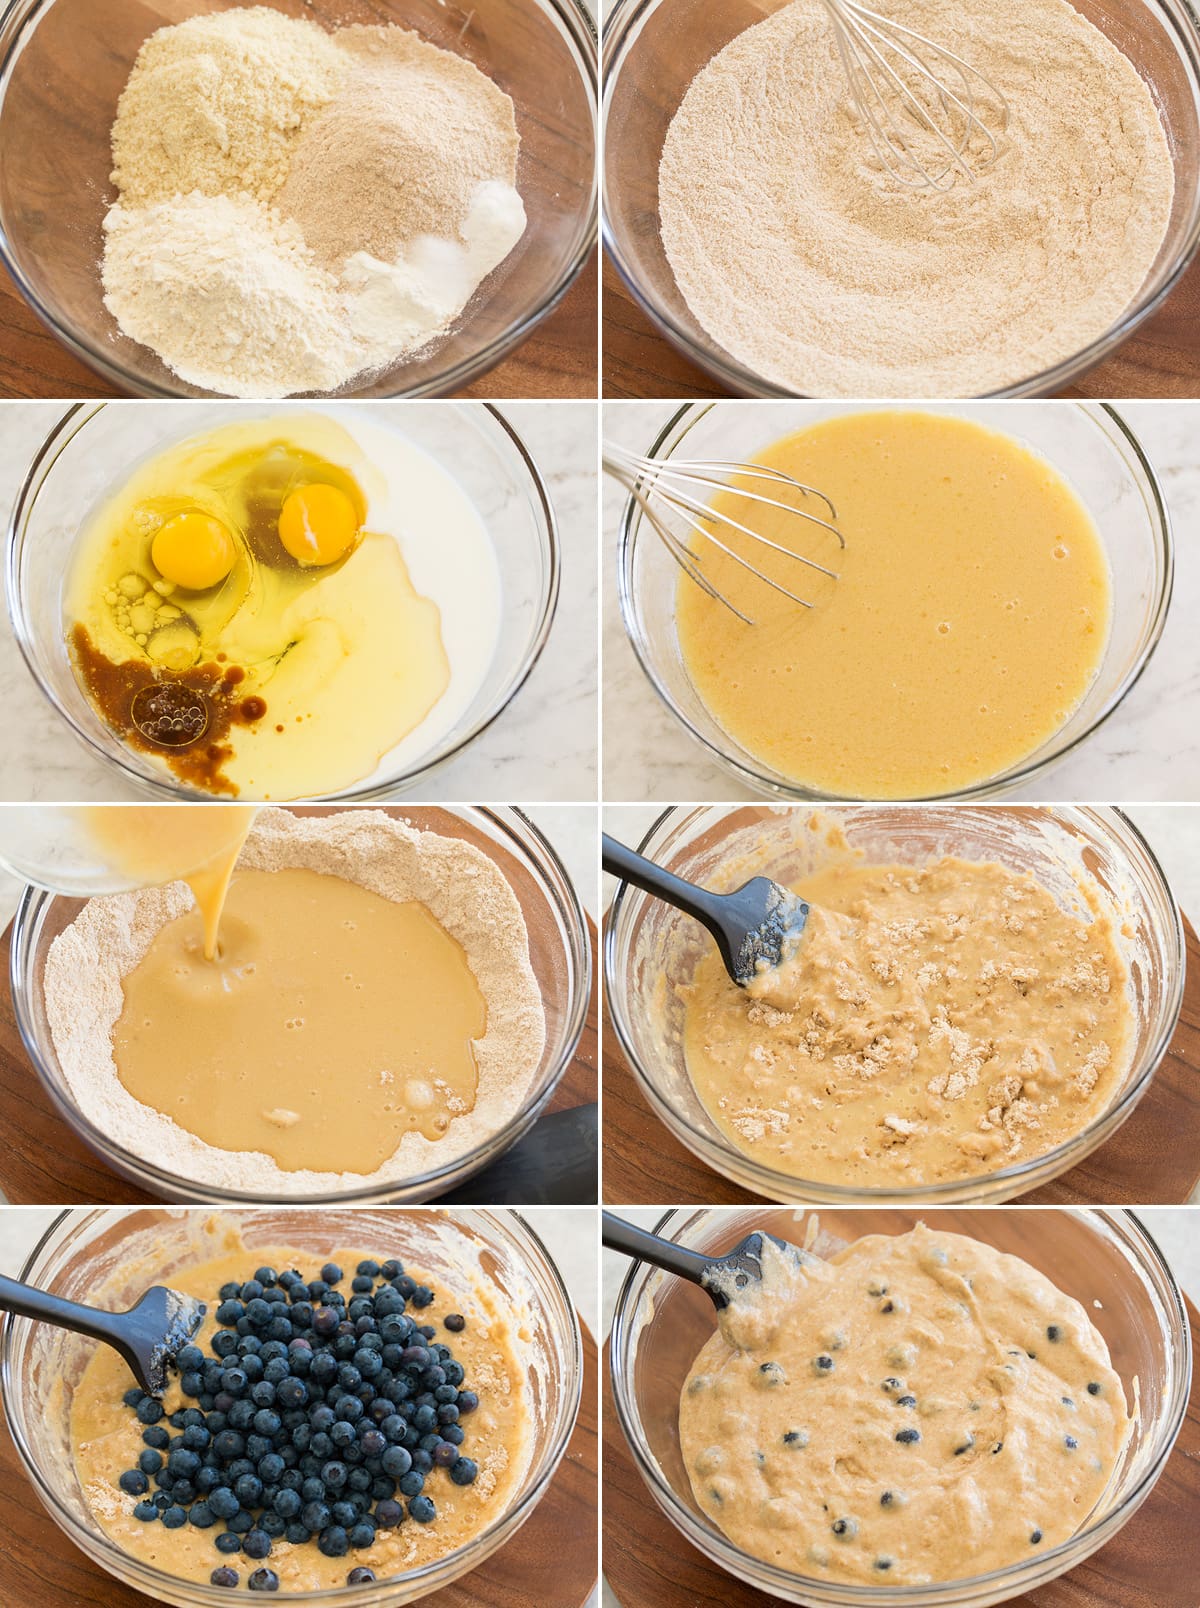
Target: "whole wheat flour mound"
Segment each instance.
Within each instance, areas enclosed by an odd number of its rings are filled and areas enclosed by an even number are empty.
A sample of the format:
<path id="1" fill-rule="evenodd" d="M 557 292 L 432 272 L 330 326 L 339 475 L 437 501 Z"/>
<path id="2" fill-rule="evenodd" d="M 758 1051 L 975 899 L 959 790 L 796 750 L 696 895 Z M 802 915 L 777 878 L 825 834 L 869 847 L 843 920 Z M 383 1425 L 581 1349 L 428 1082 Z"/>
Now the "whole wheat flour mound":
<path id="1" fill-rule="evenodd" d="M 961 179 L 948 193 L 908 190 L 885 174 L 850 106 L 833 30 L 824 0 L 799 0 L 734 38 L 692 81 L 666 133 L 659 173 L 660 236 L 680 290 L 697 320 L 732 356 L 779 386 L 810 394 L 871 397 L 981 394 L 1017 383 L 1069 357 L 1111 327 L 1139 292 L 1164 240 L 1173 197 L 1174 165 L 1150 92 L 1129 60 L 1064 0 L 883 0 L 886 13 L 960 54 L 1006 94 L 1013 116 L 997 162 L 973 184 Z"/>
<path id="2" fill-rule="evenodd" d="M 416 33 L 396 27 L 353 27 L 338 31 L 337 42 L 352 65 L 339 96 L 303 129 L 292 151 L 289 173 L 274 203 L 284 215 L 295 220 L 319 260 L 329 267 L 358 250 L 390 262 L 405 243 L 425 234 L 454 240 L 460 234 L 478 185 L 491 181 L 515 185 L 518 141 L 512 100 L 470 62 L 424 42 Z M 454 161 L 447 163 L 446 138 L 453 131 Z"/>
<path id="3" fill-rule="evenodd" d="M 394 1182 L 460 1157 L 499 1130 L 519 1109 L 541 1057 L 546 1035 L 540 991 L 528 957 L 528 936 L 517 897 L 491 859 L 464 841 L 417 830 L 378 811 L 356 810 L 323 817 L 299 817 L 285 810 L 265 809 L 259 813 L 239 864 L 256 871 L 298 867 L 341 877 L 392 900 L 418 899 L 462 946 L 488 1008 L 487 1031 L 475 1045 L 479 1078 L 475 1108 L 452 1122 L 444 1138 L 433 1143 L 417 1132 L 406 1133 L 392 1158 L 372 1175 L 284 1171 L 266 1154 L 217 1150 L 130 1095 L 118 1079 L 110 1037 L 124 1005 L 122 979 L 140 963 L 160 929 L 189 908 L 191 896 L 183 883 L 91 900 L 49 949 L 44 976 L 45 1005 L 52 1038 L 68 1086 L 83 1115 L 118 1145 L 180 1178 L 283 1197 Z"/>
<path id="4" fill-rule="evenodd" d="M 197 190 L 210 195 L 240 191 L 268 200 L 286 178 L 291 146 L 305 118 L 331 99 L 346 66 L 331 37 L 316 25 L 261 6 L 191 18 L 153 33 L 143 44 L 120 100 L 112 133 L 113 179 L 126 206 L 139 206 Z"/>

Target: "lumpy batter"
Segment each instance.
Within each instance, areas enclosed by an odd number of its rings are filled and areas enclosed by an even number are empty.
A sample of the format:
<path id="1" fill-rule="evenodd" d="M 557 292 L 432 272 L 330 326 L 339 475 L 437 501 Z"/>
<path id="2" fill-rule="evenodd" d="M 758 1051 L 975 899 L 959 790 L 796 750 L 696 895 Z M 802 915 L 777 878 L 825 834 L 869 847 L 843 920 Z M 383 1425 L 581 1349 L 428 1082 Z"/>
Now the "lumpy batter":
<path id="1" fill-rule="evenodd" d="M 397 903 L 349 881 L 303 869 L 240 872 L 227 894 L 218 958 L 205 960 L 202 918 L 195 909 L 162 927 L 141 963 L 123 979 L 125 1006 L 112 1034 L 117 1074 L 129 1093 L 212 1145 L 264 1152 L 286 1170 L 373 1171 L 391 1156 L 408 1130 L 439 1140 L 455 1117 L 473 1108 L 478 1080 L 474 1045 L 487 1031 L 487 1007 L 461 947 L 416 899 Z"/>
<path id="2" fill-rule="evenodd" d="M 1106 1345 L 1082 1306 L 1026 1262 L 970 1238 L 917 1227 L 906 1235 L 863 1237 L 828 1263 L 800 1252 L 797 1266 L 768 1244 L 762 1288 L 733 1300 L 690 1370 L 679 1405 L 680 1442 L 697 1502 L 732 1541 L 750 1555 L 810 1578 L 893 1586 L 953 1580 L 1022 1562 L 1067 1540 L 1085 1524 L 1112 1476 L 1130 1424 L 1122 1381 L 1111 1365 Z"/>
<path id="3" fill-rule="evenodd" d="M 807 610 L 764 585 L 701 536 L 693 540 L 707 578 L 756 623 L 748 626 L 684 575 L 679 579 L 675 619 L 686 672 L 717 721 L 745 750 L 786 777 L 832 795 L 878 799 L 939 796 L 979 783 L 1026 759 L 1068 722 L 1102 662 L 1109 632 L 1112 587 L 1101 539 L 1083 503 L 1051 465 L 1013 439 L 965 419 L 928 413 L 875 412 L 838 416 L 778 442 L 756 459 L 826 493 L 836 507 L 845 550 L 817 526 L 724 492 L 712 505 L 791 552 L 802 552 L 838 572 L 836 583 L 724 528 L 720 538 L 784 586 L 816 604 Z M 796 503 L 824 516 L 823 504 Z M 759 481 L 750 489 L 780 497 Z"/>
<path id="4" fill-rule="evenodd" d="M 447 1339 L 479 1399 L 463 1449 L 480 1465 L 477 1480 L 467 1487 L 454 1485 L 441 1467 L 430 1473 L 424 1490 L 434 1499 L 438 1518 L 427 1525 L 408 1520 L 395 1529 L 380 1529 L 374 1545 L 335 1559 L 322 1555 L 315 1541 L 295 1544 L 276 1538 L 268 1560 L 283 1593 L 344 1586 L 351 1567 L 370 1567 L 380 1581 L 434 1561 L 468 1541 L 507 1511 L 528 1462 L 531 1423 L 522 1368 L 516 1357 L 509 1316 L 499 1309 L 493 1293 L 482 1287 L 453 1291 L 406 1261 L 406 1271 L 433 1289 L 434 1302 L 416 1315 Z M 117 1483 L 145 1449 L 142 1424 L 121 1401 L 132 1380 L 127 1366 L 111 1348 L 99 1345 L 76 1390 L 70 1417 L 75 1460 L 88 1504 L 108 1535 L 122 1550 L 174 1576 L 207 1583 L 214 1568 L 231 1562 L 243 1576 L 260 1565 L 240 1556 L 228 1557 L 217 1550 L 214 1537 L 226 1527 L 166 1529 L 161 1523 L 144 1523 L 132 1516 L 136 1499 L 123 1493 Z M 216 1329 L 216 1294 L 225 1283 L 247 1281 L 260 1265 L 296 1270 L 307 1280 L 318 1279 L 323 1262 L 332 1259 L 349 1272 L 362 1260 L 388 1255 L 388 1247 L 333 1251 L 330 1259 L 279 1247 L 244 1249 L 233 1234 L 227 1254 L 170 1272 L 170 1286 L 207 1302 L 210 1310 L 196 1342 L 207 1354 Z M 162 1402 L 168 1414 L 193 1404 L 182 1392 L 174 1374 Z M 443 1317 L 455 1311 L 470 1314 L 464 1331 L 444 1334 Z"/>
<path id="5" fill-rule="evenodd" d="M 925 867 L 876 866 L 836 859 L 796 888 L 814 906 L 793 957 L 742 992 L 731 982 L 714 950 L 698 963 L 685 1010 L 684 1037 L 688 1073 L 709 1114 L 731 1143 L 760 1163 L 796 1177 L 860 1187 L 931 1184 L 982 1174 L 1043 1153 L 1074 1135 L 1105 1108 L 1126 1064 L 1132 1017 L 1124 967 L 1109 917 L 1097 912 L 1090 921 L 1064 910 L 1032 876 L 995 864 L 947 858 Z"/>

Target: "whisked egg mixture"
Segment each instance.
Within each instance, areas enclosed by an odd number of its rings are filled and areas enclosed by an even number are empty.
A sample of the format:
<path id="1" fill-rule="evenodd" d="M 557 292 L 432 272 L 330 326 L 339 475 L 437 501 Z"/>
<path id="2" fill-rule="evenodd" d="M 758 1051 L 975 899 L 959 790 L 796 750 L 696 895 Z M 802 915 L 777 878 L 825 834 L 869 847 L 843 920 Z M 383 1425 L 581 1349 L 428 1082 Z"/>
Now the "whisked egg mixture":
<path id="1" fill-rule="evenodd" d="M 499 631 L 500 589 L 496 559 L 483 522 L 465 493 L 442 467 L 400 435 L 355 417 L 343 424 L 326 415 L 293 413 L 225 425 L 170 446 L 135 469 L 83 525 L 65 587 L 65 624 L 74 671 L 93 708 L 116 735 L 192 790 L 265 800 L 330 794 L 372 777 L 386 758 L 393 764 L 426 751 L 451 728 L 486 676 Z"/>

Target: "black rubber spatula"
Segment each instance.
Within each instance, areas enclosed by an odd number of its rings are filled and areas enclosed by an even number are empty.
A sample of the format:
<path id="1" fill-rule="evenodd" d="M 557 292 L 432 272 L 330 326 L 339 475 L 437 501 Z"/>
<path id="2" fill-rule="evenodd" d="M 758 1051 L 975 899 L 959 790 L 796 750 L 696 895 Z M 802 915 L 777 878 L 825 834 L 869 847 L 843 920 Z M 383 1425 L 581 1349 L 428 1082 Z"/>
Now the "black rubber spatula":
<path id="1" fill-rule="evenodd" d="M 807 903 L 766 877 L 754 878 L 730 894 L 714 894 L 678 877 L 637 854 L 606 834 L 601 841 L 604 869 L 693 916 L 711 931 L 728 974 L 737 985 L 744 986 L 763 970 L 779 966 L 789 941 L 802 935 L 810 911 Z"/>
<path id="2" fill-rule="evenodd" d="M 744 1290 L 752 1283 L 762 1281 L 763 1240 L 768 1240 L 787 1255 L 798 1257 L 798 1249 L 783 1240 L 756 1231 L 719 1256 L 711 1257 L 651 1234 L 606 1211 L 603 1215 L 602 1244 L 638 1261 L 645 1261 L 697 1284 L 707 1292 L 719 1311 L 729 1304 L 731 1290 Z"/>
<path id="3" fill-rule="evenodd" d="M 161 1396 L 167 1383 L 167 1365 L 198 1331 L 206 1309 L 204 1303 L 162 1286 L 153 1286 L 128 1312 L 114 1313 L 77 1304 L 8 1278 L 0 1276 L 0 1309 L 76 1332 L 111 1345 L 123 1356 L 141 1387 L 155 1397 Z"/>

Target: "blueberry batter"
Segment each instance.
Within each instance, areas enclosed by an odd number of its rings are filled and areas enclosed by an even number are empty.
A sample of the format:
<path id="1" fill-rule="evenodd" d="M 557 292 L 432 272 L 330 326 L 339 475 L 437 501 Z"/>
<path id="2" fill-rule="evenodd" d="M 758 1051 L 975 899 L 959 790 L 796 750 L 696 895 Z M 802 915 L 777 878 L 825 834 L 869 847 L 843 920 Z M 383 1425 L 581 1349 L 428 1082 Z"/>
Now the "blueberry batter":
<path id="1" fill-rule="evenodd" d="M 868 1584 L 918 1584 L 963 1578 L 1021 1562 L 1068 1539 L 1084 1525 L 1108 1483 L 1130 1427 L 1125 1395 L 1102 1338 L 1081 1306 L 1030 1265 L 966 1236 L 931 1231 L 920 1224 L 906 1235 L 862 1237 L 830 1262 L 801 1253 L 797 1263 L 768 1247 L 762 1286 L 732 1301 L 692 1367 L 680 1401 L 680 1441 L 697 1502 L 733 1543 L 752 1556 L 807 1577 Z"/>

